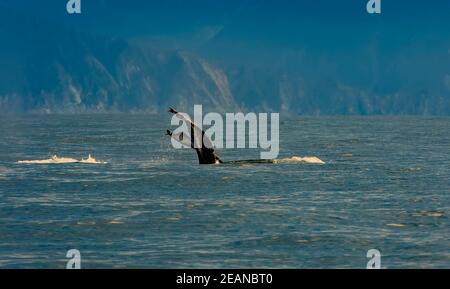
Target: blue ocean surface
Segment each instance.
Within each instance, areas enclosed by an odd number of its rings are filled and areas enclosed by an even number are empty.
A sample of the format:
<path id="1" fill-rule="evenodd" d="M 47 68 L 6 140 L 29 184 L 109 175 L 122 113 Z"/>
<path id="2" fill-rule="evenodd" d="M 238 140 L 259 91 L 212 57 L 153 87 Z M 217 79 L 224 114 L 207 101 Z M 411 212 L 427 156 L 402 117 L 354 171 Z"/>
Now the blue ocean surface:
<path id="1" fill-rule="evenodd" d="M 170 115 L 123 114 L 45 115 L 0 116 L 0 268 L 66 268 L 66 251 L 77 248 L 81 253 L 81 268 L 365 268 L 368 261 L 367 250 L 374 248 L 381 252 L 381 267 L 386 268 L 450 268 L 450 118 L 404 117 L 280 117 L 280 159 L 309 156 L 319 157 L 325 164 L 302 163 L 198 165 L 195 151 L 188 149 L 174 150 L 164 131 L 170 127 Z M 38 164 L 17 163 L 22 160 L 42 160 L 54 156 L 78 159 L 86 158 L 90 154 L 105 164 L 74 163 Z M 259 158 L 259 149 L 222 149 L 217 152 L 224 161 Z"/>

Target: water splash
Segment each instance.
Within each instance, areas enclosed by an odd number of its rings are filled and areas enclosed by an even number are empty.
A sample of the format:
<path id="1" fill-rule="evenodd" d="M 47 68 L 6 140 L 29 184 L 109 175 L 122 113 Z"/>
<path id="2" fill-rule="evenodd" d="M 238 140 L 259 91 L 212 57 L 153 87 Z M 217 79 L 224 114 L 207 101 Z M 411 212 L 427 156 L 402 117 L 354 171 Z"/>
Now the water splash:
<path id="1" fill-rule="evenodd" d="M 308 156 L 302 157 L 296 156 L 292 156 L 294 157 L 280 159 L 276 159 L 275 158 L 274 163 L 279 164 L 301 163 L 320 164 L 325 164 L 325 162 L 318 158 L 313 156 L 313 157 Z"/>
<path id="2" fill-rule="evenodd" d="M 105 164 L 108 162 L 105 162 L 97 160 L 93 157 L 91 157 L 91 154 L 89 154 L 87 159 L 82 159 L 78 162 L 80 163 L 93 164 Z"/>
<path id="3" fill-rule="evenodd" d="M 237 164 L 242 165 L 263 164 L 268 164 L 266 163 L 275 164 L 298 164 L 302 163 L 317 164 L 325 164 L 325 162 L 320 159 L 316 157 L 311 157 L 305 156 L 307 157 L 292 156 L 294 157 L 279 159 L 263 159 L 247 160 L 225 161 L 224 164 Z"/>
<path id="4" fill-rule="evenodd" d="M 58 164 L 75 163 L 96 164 L 106 164 L 107 162 L 100 161 L 93 158 L 89 153 L 88 158 L 79 160 L 73 158 L 61 157 L 56 156 L 58 155 L 53 155 L 52 157 L 48 159 L 36 160 L 21 160 L 17 161 L 17 163 L 22 164 Z"/>

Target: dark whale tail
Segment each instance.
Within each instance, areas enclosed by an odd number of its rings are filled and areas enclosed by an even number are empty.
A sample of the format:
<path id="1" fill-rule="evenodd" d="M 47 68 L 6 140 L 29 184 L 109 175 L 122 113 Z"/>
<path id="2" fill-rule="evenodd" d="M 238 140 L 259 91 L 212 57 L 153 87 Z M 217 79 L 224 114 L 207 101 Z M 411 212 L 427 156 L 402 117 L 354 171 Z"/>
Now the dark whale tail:
<path id="1" fill-rule="evenodd" d="M 194 122 L 187 118 L 182 114 L 170 107 L 168 111 L 176 115 L 180 119 L 185 122 L 190 129 L 190 135 L 186 135 L 185 133 L 173 134 L 169 129 L 165 134 L 170 136 L 177 141 L 184 145 L 189 146 L 196 151 L 198 158 L 200 164 L 213 164 L 224 163 L 215 153 L 211 140 L 206 136 L 204 131 L 197 126 Z M 195 144 L 201 144 L 196 146 Z"/>

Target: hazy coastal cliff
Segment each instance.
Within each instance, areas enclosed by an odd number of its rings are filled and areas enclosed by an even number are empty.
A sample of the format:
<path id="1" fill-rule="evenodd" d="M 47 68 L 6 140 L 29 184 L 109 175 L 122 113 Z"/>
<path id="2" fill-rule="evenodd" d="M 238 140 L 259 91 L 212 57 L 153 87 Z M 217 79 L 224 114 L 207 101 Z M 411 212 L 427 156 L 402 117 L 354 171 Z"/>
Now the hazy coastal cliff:
<path id="1" fill-rule="evenodd" d="M 193 35 L 183 36 L 189 40 L 168 46 L 166 41 L 146 40 L 146 34 L 130 37 L 119 37 L 69 24 L 63 21 L 49 20 L 41 15 L 32 15 L 0 8 L 0 113 L 26 112 L 59 113 L 100 112 L 159 112 L 171 105 L 182 110 L 192 108 L 193 104 L 202 104 L 208 109 L 227 111 L 240 109 L 289 112 L 308 115 L 389 114 L 450 115 L 450 53 L 448 39 L 436 37 L 441 33 L 430 27 L 414 34 L 363 31 L 333 31 L 333 26 L 317 27 L 318 32 L 314 33 L 299 26 L 293 32 L 275 21 L 270 28 L 265 26 L 266 20 L 256 19 L 257 26 L 248 28 L 240 17 L 225 18 L 220 25 L 199 27 Z M 281 33 L 284 39 L 274 39 L 285 44 L 276 46 L 272 38 Z M 425 45 L 426 40 L 437 42 L 433 47 Z M 141 29 L 130 24 L 129 31 Z M 260 45 L 262 36 L 268 44 Z M 379 26 L 382 32 L 391 28 Z M 250 13 L 243 7 L 240 13 Z M 339 32 L 339 40 L 332 37 Z M 328 34 L 320 33 L 326 27 Z M 243 31 L 255 36 L 242 35 Z M 338 20 L 336 30 L 340 29 Z M 144 20 L 152 21 L 151 17 Z"/>

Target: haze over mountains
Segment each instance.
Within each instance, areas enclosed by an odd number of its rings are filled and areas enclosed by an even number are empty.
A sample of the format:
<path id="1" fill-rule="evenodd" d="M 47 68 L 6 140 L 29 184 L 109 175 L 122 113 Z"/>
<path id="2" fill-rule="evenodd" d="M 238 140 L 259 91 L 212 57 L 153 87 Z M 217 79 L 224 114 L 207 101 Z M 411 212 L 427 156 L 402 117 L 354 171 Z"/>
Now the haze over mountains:
<path id="1" fill-rule="evenodd" d="M 450 5 L 442 2 L 434 8 L 414 4 L 405 11 L 396 6 L 384 5 L 385 16 L 369 15 L 351 0 L 345 5 L 330 4 L 322 6 L 301 1 L 296 2 L 218 1 L 194 1 L 190 3 L 175 1 L 170 5 L 150 1 L 149 5 L 137 2 L 99 1 L 95 4 L 83 1 L 84 14 L 80 16 L 69 15 L 54 1 L 42 1 L 39 6 L 21 6 L 12 2 L 1 0 L 0 5 L 0 113 L 27 112 L 60 113 L 137 111 L 148 112 L 162 111 L 169 105 L 188 110 L 195 104 L 202 104 L 208 109 L 222 111 L 248 110 L 280 111 L 310 115 L 357 114 L 417 114 L 450 115 L 450 22 L 445 12 Z"/>
<path id="2" fill-rule="evenodd" d="M 199 57 L 186 51 L 145 48 L 122 39 L 116 40 L 80 34 L 76 31 L 52 26 L 47 23 L 30 21 L 22 22 L 20 28 L 11 33 L 7 30 L 2 30 L 0 38 L 7 39 L 0 49 L 1 65 L 0 70 L 0 110 L 7 111 L 65 112 L 147 111 L 153 112 L 170 104 L 187 107 L 194 103 L 202 103 L 206 106 L 215 107 L 231 108 L 235 106 L 226 74 L 221 70 Z M 10 23 L 16 24 L 16 18 L 3 15 L 0 21 L 3 27 L 8 27 Z"/>

